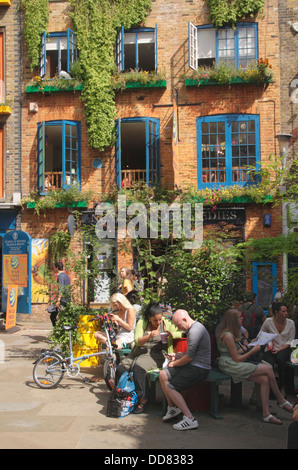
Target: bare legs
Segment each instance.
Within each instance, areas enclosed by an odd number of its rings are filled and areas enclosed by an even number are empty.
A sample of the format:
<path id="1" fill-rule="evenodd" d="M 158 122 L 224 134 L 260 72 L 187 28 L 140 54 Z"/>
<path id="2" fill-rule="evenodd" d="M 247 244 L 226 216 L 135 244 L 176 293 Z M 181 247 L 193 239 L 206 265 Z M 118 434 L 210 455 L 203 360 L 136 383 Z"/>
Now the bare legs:
<path id="1" fill-rule="evenodd" d="M 263 412 L 263 417 L 267 417 L 270 413 L 269 406 L 269 401 L 270 387 L 276 398 L 279 405 L 285 402 L 285 398 L 281 393 L 279 389 L 277 384 L 272 366 L 264 363 L 260 363 L 254 373 L 248 379 L 260 385 L 260 393 Z"/>
<path id="2" fill-rule="evenodd" d="M 186 416 L 191 419 L 193 419 L 193 416 L 191 412 L 187 406 L 185 401 L 181 394 L 178 392 L 169 387 L 168 386 L 169 382 L 167 373 L 163 369 L 159 374 L 159 381 L 169 406 L 171 407 L 175 405 L 176 406 L 180 409 L 184 416 Z"/>

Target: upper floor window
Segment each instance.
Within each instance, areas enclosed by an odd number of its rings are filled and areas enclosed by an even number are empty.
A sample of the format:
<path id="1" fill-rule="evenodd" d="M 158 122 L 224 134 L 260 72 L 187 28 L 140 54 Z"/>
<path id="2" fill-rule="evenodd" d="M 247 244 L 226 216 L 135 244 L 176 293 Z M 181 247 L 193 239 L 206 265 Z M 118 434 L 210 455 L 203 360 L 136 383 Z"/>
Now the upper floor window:
<path id="1" fill-rule="evenodd" d="M 195 70 L 200 66 L 211 66 L 217 63 L 226 63 L 232 65 L 237 68 L 241 67 L 245 68 L 251 63 L 255 65 L 258 56 L 257 23 L 238 23 L 234 29 L 228 27 L 216 29 L 211 25 L 196 27 L 191 23 L 189 23 L 189 66 Z"/>
<path id="2" fill-rule="evenodd" d="M 80 184 L 80 168 L 81 134 L 79 122 L 62 120 L 62 121 L 45 121 L 38 123 L 37 132 L 37 174 L 38 192 L 44 193 L 52 189 L 57 189 L 66 188 L 75 183 Z"/>
<path id="3" fill-rule="evenodd" d="M 57 76 L 60 78 L 71 78 L 70 74 L 72 65 L 77 61 L 78 54 L 76 36 L 69 28 L 66 32 L 58 32 L 46 34 L 45 30 L 42 36 L 40 70 L 40 77 L 48 76 L 50 78 Z"/>
<path id="4" fill-rule="evenodd" d="M 229 114 L 225 115 L 220 115 L 200 117 L 197 118 L 198 180 L 198 188 L 214 187 L 235 185 L 235 184 L 243 186 L 254 181 L 252 174 L 249 170 L 249 167 L 254 167 L 259 170 L 260 152 L 259 116 L 255 115 L 246 115 Z"/>
<path id="5" fill-rule="evenodd" d="M 123 72 L 131 70 L 144 71 L 152 72 L 157 70 L 157 26 L 154 28 L 143 28 L 124 31 L 124 27 L 121 27 L 117 37 L 116 50 L 116 63 L 118 72 Z"/>

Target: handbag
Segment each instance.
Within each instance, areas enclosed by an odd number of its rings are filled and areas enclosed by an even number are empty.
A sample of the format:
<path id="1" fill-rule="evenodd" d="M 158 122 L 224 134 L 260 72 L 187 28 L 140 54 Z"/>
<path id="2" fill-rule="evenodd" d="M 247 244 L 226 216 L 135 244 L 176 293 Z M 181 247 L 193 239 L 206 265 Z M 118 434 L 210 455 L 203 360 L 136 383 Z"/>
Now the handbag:
<path id="1" fill-rule="evenodd" d="M 244 362 L 251 363 L 256 365 L 260 363 L 261 361 L 261 351 L 259 351 L 248 357 Z M 243 344 L 240 342 L 242 341 L 237 341 L 237 342 L 240 347 L 244 352 L 244 353 L 248 352 L 248 348 L 244 349 Z"/>

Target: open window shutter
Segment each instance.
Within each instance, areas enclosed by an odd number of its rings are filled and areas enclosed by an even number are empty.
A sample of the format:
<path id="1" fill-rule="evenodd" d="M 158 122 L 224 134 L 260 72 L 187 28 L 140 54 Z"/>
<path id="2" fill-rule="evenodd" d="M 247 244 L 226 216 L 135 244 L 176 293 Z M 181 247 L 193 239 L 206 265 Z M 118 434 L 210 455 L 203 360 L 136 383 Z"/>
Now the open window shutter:
<path id="1" fill-rule="evenodd" d="M 158 67 L 158 57 L 157 50 L 158 52 L 157 39 L 157 24 L 155 24 L 155 71 L 157 71 Z"/>
<path id="2" fill-rule="evenodd" d="M 47 71 L 46 70 L 46 32 L 45 30 L 42 34 L 41 43 L 41 49 L 40 68 L 40 74 L 39 72 L 40 77 L 44 77 L 45 76 Z"/>
<path id="3" fill-rule="evenodd" d="M 70 73 L 71 66 L 73 65 L 77 57 L 76 37 L 76 36 L 72 30 L 68 29 L 67 30 L 67 72 Z"/>
<path id="4" fill-rule="evenodd" d="M 121 188 L 121 118 L 118 118 L 116 122 L 116 138 L 115 159 L 115 178 L 118 188 Z"/>
<path id="5" fill-rule="evenodd" d="M 116 45 L 116 63 L 118 72 L 122 72 L 124 69 L 124 27 L 122 26 L 117 36 Z"/>
<path id="6" fill-rule="evenodd" d="M 45 125 L 44 121 L 40 123 L 38 123 L 37 132 L 37 186 L 39 193 L 43 193 L 44 191 L 44 176 L 45 154 L 44 146 L 45 138 Z"/>
<path id="7" fill-rule="evenodd" d="M 195 70 L 197 69 L 197 46 L 198 48 L 197 39 L 197 28 L 190 22 L 188 23 L 189 49 L 189 67 L 190 67 Z"/>

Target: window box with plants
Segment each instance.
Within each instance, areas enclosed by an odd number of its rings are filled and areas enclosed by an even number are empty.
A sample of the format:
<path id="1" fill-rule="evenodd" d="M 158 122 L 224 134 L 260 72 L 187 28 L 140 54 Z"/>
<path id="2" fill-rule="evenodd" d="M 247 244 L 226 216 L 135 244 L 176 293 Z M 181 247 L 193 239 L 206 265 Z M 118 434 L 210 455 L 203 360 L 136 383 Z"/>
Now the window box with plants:
<path id="1" fill-rule="evenodd" d="M 151 73 L 146 71 L 140 71 L 132 70 L 128 72 L 114 74 L 112 78 L 112 85 L 115 90 L 135 89 L 144 88 L 166 88 L 167 85 L 164 73 L 160 72 L 155 72 Z"/>
<path id="2" fill-rule="evenodd" d="M 0 115 L 4 115 L 11 114 L 11 106 L 3 104 L 0 104 Z"/>
<path id="3" fill-rule="evenodd" d="M 26 91 L 28 93 L 40 93 L 63 92 L 68 92 L 81 91 L 83 88 L 83 84 L 77 80 L 64 78 L 43 79 L 37 75 L 28 86 L 27 84 Z"/>
<path id="4" fill-rule="evenodd" d="M 10 6 L 11 4 L 11 0 L 0 0 L 0 6 Z"/>
<path id="5" fill-rule="evenodd" d="M 216 64 L 214 67 L 204 67 L 202 66 L 195 70 L 192 70 L 189 76 L 184 77 L 186 86 L 201 86 L 224 85 L 254 84 L 261 85 L 268 85 L 273 79 L 273 73 L 272 68 L 267 59 L 263 60 L 262 58 L 257 61 L 256 66 L 252 65 L 244 69 L 235 67 L 225 63 Z"/>

